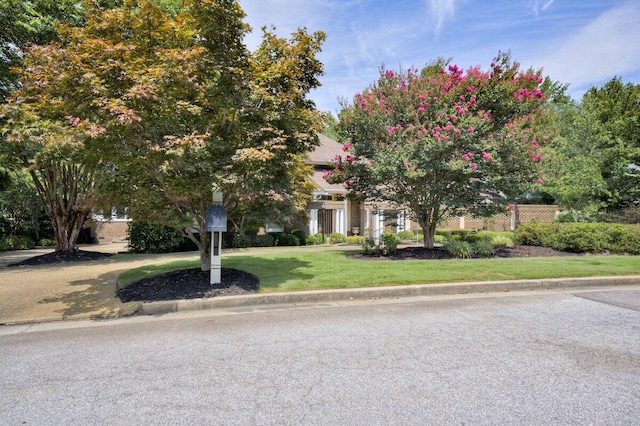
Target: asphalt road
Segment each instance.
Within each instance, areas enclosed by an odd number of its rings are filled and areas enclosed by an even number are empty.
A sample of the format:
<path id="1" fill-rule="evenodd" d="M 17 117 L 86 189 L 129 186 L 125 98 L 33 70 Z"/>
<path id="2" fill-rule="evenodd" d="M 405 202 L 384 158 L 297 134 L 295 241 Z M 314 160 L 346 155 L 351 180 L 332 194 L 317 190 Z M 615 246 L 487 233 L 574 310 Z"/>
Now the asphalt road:
<path id="1" fill-rule="evenodd" d="M 269 425 L 384 425 L 396 424 L 471 425 L 633 425 L 640 419 L 640 288 L 626 290 L 486 295 L 359 301 L 344 305 L 275 306 L 224 312 L 206 311 L 95 322 L 52 323 L 39 326 L 0 327 L 0 423 L 8 425 L 168 424 Z"/>

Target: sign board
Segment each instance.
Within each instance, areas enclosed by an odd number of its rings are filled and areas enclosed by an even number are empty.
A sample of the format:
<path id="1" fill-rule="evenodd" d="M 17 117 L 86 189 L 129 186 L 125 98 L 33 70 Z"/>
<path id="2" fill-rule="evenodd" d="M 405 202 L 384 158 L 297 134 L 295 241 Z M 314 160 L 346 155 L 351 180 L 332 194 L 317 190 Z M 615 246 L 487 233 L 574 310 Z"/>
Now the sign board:
<path id="1" fill-rule="evenodd" d="M 212 204 L 207 210 L 205 216 L 205 230 L 209 232 L 227 232 L 227 213 L 225 208 L 220 204 Z"/>

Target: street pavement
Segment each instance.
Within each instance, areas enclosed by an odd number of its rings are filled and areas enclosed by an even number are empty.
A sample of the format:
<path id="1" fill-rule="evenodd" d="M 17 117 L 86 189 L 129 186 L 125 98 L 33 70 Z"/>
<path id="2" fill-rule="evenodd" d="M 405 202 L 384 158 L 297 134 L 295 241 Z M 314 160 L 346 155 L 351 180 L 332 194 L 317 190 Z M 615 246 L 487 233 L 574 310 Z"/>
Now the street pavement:
<path id="1" fill-rule="evenodd" d="M 191 311 L 99 321 L 71 321 L 0 327 L 0 364 L 0 424 L 76 425 L 95 424 L 177 425 L 196 424 L 239 425 L 364 425 L 417 424 L 446 425 L 637 425 L 640 412 L 640 289 L 634 286 L 605 290 L 545 290 L 503 293 L 420 296 L 392 299 L 347 300 L 339 302 L 243 307 L 225 310 Z"/>

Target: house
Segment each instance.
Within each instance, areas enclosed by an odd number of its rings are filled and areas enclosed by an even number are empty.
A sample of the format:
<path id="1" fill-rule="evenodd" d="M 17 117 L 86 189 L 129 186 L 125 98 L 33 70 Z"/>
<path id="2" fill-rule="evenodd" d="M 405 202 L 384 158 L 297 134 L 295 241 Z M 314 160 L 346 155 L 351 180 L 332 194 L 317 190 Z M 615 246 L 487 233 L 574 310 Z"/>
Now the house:
<path id="1" fill-rule="evenodd" d="M 307 232 L 311 235 L 318 233 L 328 234 L 336 232 L 346 235 L 368 235 L 379 236 L 383 231 L 399 232 L 403 230 L 419 230 L 421 226 L 411 221 L 405 211 L 386 204 L 374 205 L 368 202 L 360 202 L 349 198 L 347 189 L 342 185 L 329 183 L 323 178 L 324 174 L 332 169 L 332 159 L 344 153 L 341 144 L 323 134 L 319 134 L 320 145 L 309 156 L 308 163 L 314 167 L 312 178 L 317 188 L 313 193 L 313 199 L 307 207 L 309 220 Z M 441 226 L 446 229 L 485 229 L 499 231 L 507 231 L 515 229 L 516 223 L 524 224 L 534 219 L 547 223 L 553 222 L 560 209 L 556 205 L 529 205 L 519 204 L 516 210 L 486 218 L 476 218 L 469 215 L 451 218 Z"/>
<path id="2" fill-rule="evenodd" d="M 409 229 L 419 229 L 418 225 L 410 222 L 403 210 L 397 210 L 388 205 L 380 204 L 376 206 L 367 202 L 360 202 L 347 197 L 349 191 L 340 184 L 332 184 L 326 181 L 323 176 L 332 169 L 332 159 L 343 153 L 342 145 L 336 141 L 322 134 L 318 134 L 320 144 L 309 156 L 309 164 L 313 166 L 312 180 L 316 185 L 317 189 L 313 192 L 313 200 L 307 207 L 310 218 L 307 231 L 311 235 L 318 233 L 328 234 L 335 232 L 347 235 L 382 234 L 386 228 L 396 232 Z"/>

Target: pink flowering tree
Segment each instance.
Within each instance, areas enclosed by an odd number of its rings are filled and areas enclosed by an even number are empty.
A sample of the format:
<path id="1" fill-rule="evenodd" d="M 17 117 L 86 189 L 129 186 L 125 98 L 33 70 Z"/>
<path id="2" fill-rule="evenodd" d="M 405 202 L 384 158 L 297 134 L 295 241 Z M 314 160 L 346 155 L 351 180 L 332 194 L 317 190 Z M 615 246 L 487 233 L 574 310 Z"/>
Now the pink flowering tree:
<path id="1" fill-rule="evenodd" d="M 334 183 L 341 182 L 357 196 L 375 203 L 384 202 L 404 209 L 424 229 L 424 247 L 433 247 L 436 226 L 440 220 L 465 210 L 477 215 L 490 215 L 507 208 L 517 196 L 541 181 L 539 170 L 544 138 L 538 133 L 544 126 L 545 85 L 540 71 L 524 70 L 506 54 L 499 54 L 487 72 L 475 67 L 465 71 L 445 60 L 438 60 L 422 68 L 403 71 L 382 70 L 379 80 L 353 98 L 353 103 L 344 107 L 340 114 L 339 132 L 348 142 L 343 146 L 344 153 L 334 159 L 334 169 L 327 178 Z"/>

